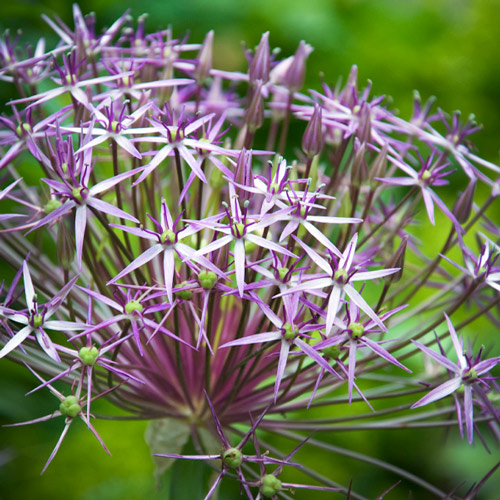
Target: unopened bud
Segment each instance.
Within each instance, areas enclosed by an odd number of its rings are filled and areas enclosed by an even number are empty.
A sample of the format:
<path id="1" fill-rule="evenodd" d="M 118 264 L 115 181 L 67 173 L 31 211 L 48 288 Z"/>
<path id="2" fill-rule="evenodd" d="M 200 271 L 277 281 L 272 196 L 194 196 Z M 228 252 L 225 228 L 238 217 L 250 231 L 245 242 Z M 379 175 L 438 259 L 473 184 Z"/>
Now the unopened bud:
<path id="1" fill-rule="evenodd" d="M 399 270 L 392 274 L 385 277 L 384 278 L 387 283 L 391 283 L 398 282 L 401 278 L 403 273 L 405 258 L 405 252 L 408 240 L 408 236 L 404 236 L 398 248 L 391 258 L 387 263 L 385 267 L 386 269 L 393 268 L 399 268 Z"/>
<path id="2" fill-rule="evenodd" d="M 259 79 L 265 83 L 269 80 L 270 64 L 269 32 L 265 32 L 262 36 L 249 68 L 249 79 L 251 83 L 255 85 Z"/>
<path id="3" fill-rule="evenodd" d="M 366 143 L 370 142 L 371 136 L 371 111 L 370 107 L 368 103 L 364 102 L 361 107 L 359 114 L 359 125 L 357 131 L 357 135 L 359 139 L 362 143 Z"/>
<path id="4" fill-rule="evenodd" d="M 367 170 L 366 163 L 364 158 L 365 154 L 366 143 L 361 143 L 355 138 L 354 149 L 355 147 L 355 153 L 351 170 L 351 186 L 360 187 L 362 183 L 366 180 L 368 175 Z"/>
<path id="5" fill-rule="evenodd" d="M 471 181 L 456 202 L 452 212 L 456 219 L 461 224 L 465 223 L 468 219 L 471 213 L 472 207 L 473 205 L 476 182 L 475 181 Z"/>
<path id="6" fill-rule="evenodd" d="M 346 85 L 342 91 L 339 96 L 339 101 L 344 105 L 350 108 L 352 108 L 354 104 L 354 96 L 358 96 L 357 83 L 357 79 L 358 73 L 357 66 L 353 65 L 349 74 Z"/>
<path id="7" fill-rule="evenodd" d="M 63 269 L 69 270 L 74 259 L 75 251 L 75 245 L 74 238 L 71 232 L 68 228 L 64 220 L 59 224 L 57 226 L 57 245 L 56 252 L 58 261 Z"/>
<path id="8" fill-rule="evenodd" d="M 304 133 L 302 141 L 302 148 L 305 154 L 311 157 L 319 154 L 323 147 L 322 122 L 322 108 L 317 104 L 315 104 L 314 111 Z"/>
<path id="9" fill-rule="evenodd" d="M 381 178 L 385 176 L 387 165 L 387 143 L 385 143 L 375 159 L 371 168 L 369 172 L 369 179 L 372 184 L 372 189 L 376 185 L 374 181 L 376 177 L 377 178 Z"/>
<path id="10" fill-rule="evenodd" d="M 283 84 L 292 92 L 298 91 L 302 88 L 304 81 L 306 68 L 305 66 L 306 60 L 312 50 L 312 48 L 303 41 L 301 41 L 297 50 L 283 78 Z"/>
<path id="11" fill-rule="evenodd" d="M 252 151 L 245 148 L 243 148 L 240 153 L 238 157 L 236 166 L 235 171 L 234 178 L 237 183 L 244 186 L 253 187 L 252 162 Z M 249 200 L 250 194 L 251 193 L 239 187 L 236 188 L 239 197 L 244 203 Z"/>
<path id="12" fill-rule="evenodd" d="M 252 95 L 252 98 L 248 108 L 245 114 L 245 122 L 251 132 L 254 132 L 261 127 L 264 121 L 264 107 L 262 93 L 261 94 L 262 86 L 262 81 L 258 81 L 254 91 Z"/>
<path id="13" fill-rule="evenodd" d="M 196 80 L 199 85 L 203 84 L 206 79 L 209 75 L 210 71 L 212 68 L 213 40 L 214 32 L 212 29 L 206 36 L 203 43 L 198 56 L 198 63 L 194 75 Z"/>
<path id="14" fill-rule="evenodd" d="M 44 208 L 45 214 L 49 214 L 61 206 L 62 204 L 60 201 L 54 198 L 52 198 L 45 204 Z"/>

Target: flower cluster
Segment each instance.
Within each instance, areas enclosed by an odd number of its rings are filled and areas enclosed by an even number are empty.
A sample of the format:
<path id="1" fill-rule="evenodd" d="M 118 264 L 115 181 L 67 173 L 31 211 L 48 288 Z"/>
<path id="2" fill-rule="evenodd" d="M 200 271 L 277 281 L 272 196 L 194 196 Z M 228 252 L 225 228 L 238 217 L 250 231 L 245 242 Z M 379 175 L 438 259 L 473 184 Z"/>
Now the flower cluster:
<path id="1" fill-rule="evenodd" d="M 186 422 L 200 455 L 184 455 L 179 450 L 156 450 L 161 458 L 220 460 L 218 479 L 207 489 L 209 498 L 224 478 L 235 478 L 249 499 L 286 498 L 289 489 L 333 490 L 352 498 L 366 498 L 332 477 L 313 487 L 278 479 L 298 449 L 318 442 L 292 430 L 330 431 L 353 420 L 351 414 L 316 422 L 304 409 L 363 400 L 372 411 L 372 426 L 449 425 L 450 405 L 435 412 L 412 410 L 453 394 L 458 428 L 465 421 L 468 442 L 484 423 L 500 439 L 499 387 L 492 372 L 500 357 L 483 358 L 472 347 L 464 348 L 455 331 L 484 315 L 492 325 L 499 325 L 499 228 L 486 212 L 498 197 L 500 167 L 475 155 L 468 137 L 479 128 L 472 122 L 432 110 L 416 96 L 413 117 L 406 121 L 385 107 L 384 100 L 359 87 L 354 66 L 345 85 L 302 93 L 306 62 L 313 48 L 301 41 L 295 54 L 279 61 L 265 33 L 255 51 L 248 51 L 247 73 L 222 71 L 212 67 L 213 32 L 199 45 L 175 38 L 170 29 L 147 35 L 143 18 L 135 25 L 126 13 L 100 35 L 95 32 L 93 16 L 84 17 L 74 5 L 74 28 L 46 19 L 61 41 L 49 52 L 41 42 L 33 53 L 7 38 L 0 44 L 0 80 L 12 85 L 20 96 L 8 103 L 9 114 L 0 118 L 0 256 L 16 275 L 0 296 L 0 355 L 23 363 L 60 401 L 59 410 L 28 423 L 64 416 L 65 428 L 46 466 L 54 457 L 73 419 L 80 418 L 102 442 L 91 423 L 93 402 L 103 397 L 139 418 Z M 450 233 L 438 253 L 418 238 L 415 221 L 426 222 Z M 262 428 L 296 442 L 293 453 L 275 453 L 259 433 Z M 406 398 L 406 404 L 379 408 L 370 398 L 389 399 L 396 394 Z M 475 186 L 480 182 L 492 192 L 486 201 L 474 203 Z M 208 429 L 223 445 L 215 451 L 199 437 Z M 449 317 L 470 305 L 467 319 L 454 327 Z M 442 367 L 423 374 L 422 353 Z M 443 498 L 447 492 L 420 479 L 418 485 Z M 236 446 L 230 444 L 239 431 L 235 424 L 250 425 Z M 480 255 L 469 248 L 479 224 Z M 299 420 L 275 418 L 304 408 Z M 66 396 L 52 386 L 55 380 L 68 383 Z M 465 177 L 468 183 L 455 201 L 456 185 Z M 316 480 L 320 477 L 302 463 L 299 468 Z M 451 344 L 458 358 L 456 363 L 446 356 Z M 411 481 L 416 477 L 398 468 L 400 475 Z M 387 421 L 390 413 L 400 414 L 397 420 Z M 302 133 L 301 145 L 290 140 Z"/>

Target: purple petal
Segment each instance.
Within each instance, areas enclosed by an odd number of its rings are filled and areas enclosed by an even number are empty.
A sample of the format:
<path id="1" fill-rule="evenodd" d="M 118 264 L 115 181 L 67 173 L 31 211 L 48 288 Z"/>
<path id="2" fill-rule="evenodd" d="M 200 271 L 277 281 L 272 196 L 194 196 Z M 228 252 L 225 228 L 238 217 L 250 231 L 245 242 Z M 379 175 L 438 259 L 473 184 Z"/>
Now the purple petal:
<path id="1" fill-rule="evenodd" d="M 245 285 L 245 263 L 246 265 L 245 256 L 245 248 L 243 239 L 236 239 L 234 246 L 234 262 L 236 277 L 237 286 L 240 297 L 243 297 L 243 293 Z"/>
<path id="2" fill-rule="evenodd" d="M 459 364 L 462 369 L 466 369 L 467 363 L 463 351 L 463 347 L 459 340 L 454 327 L 451 321 L 446 313 L 444 315 L 448 325 L 450 336 L 451 336 L 453 345 L 456 352 Z"/>
<path id="3" fill-rule="evenodd" d="M 464 384 L 464 409 L 466 428 L 468 440 L 469 444 L 472 444 L 473 438 L 473 411 L 472 390 L 469 384 Z"/>
<path id="4" fill-rule="evenodd" d="M 23 261 L 23 276 L 25 292 L 26 302 L 29 309 L 32 310 L 34 306 L 34 298 L 35 294 L 29 270 L 26 261 Z"/>
<path id="5" fill-rule="evenodd" d="M 447 396 L 457 390 L 460 386 L 462 382 L 461 377 L 456 377 L 445 382 L 437 387 L 422 398 L 411 406 L 412 409 L 425 405 L 443 398 Z"/>
<path id="6" fill-rule="evenodd" d="M 340 251 L 325 235 L 309 222 L 305 222 L 302 224 L 309 233 L 326 248 L 339 257 L 343 256 Z M 353 220 L 358 221 L 358 218 Z M 308 219 L 312 219 L 309 216 Z M 360 218 L 359 221 L 363 221 Z M 336 218 L 331 217 L 335 220 Z"/>
<path id="7" fill-rule="evenodd" d="M 340 301 L 343 294 L 341 288 L 335 285 L 332 289 L 328 303 L 325 330 L 327 336 L 329 335 L 335 320 L 338 310 Z"/>
<path id="8" fill-rule="evenodd" d="M 57 219 L 57 218 L 70 211 L 76 204 L 74 200 L 69 200 L 55 210 L 44 217 L 35 224 L 26 234 L 27 234 L 50 222 Z"/>
<path id="9" fill-rule="evenodd" d="M 395 273 L 399 271 L 399 268 L 391 268 L 387 269 L 379 269 L 381 270 L 363 272 L 355 273 L 350 279 L 350 281 L 359 281 L 370 280 L 379 278 L 387 276 Z"/>
<path id="10" fill-rule="evenodd" d="M 350 269 L 355 253 L 358 237 L 358 233 L 354 234 L 345 251 L 344 252 L 342 257 L 339 262 L 339 267 L 347 271 Z"/>
<path id="11" fill-rule="evenodd" d="M 348 374 L 348 386 L 349 400 L 349 404 L 351 404 L 352 398 L 352 389 L 354 384 L 355 372 L 356 358 L 356 354 L 357 342 L 351 339 L 349 345 L 349 351 Z"/>
<path id="12" fill-rule="evenodd" d="M 453 363 L 444 356 L 432 350 L 426 346 L 419 343 L 419 342 L 411 340 L 415 345 L 429 356 L 446 368 L 458 374 L 460 371 L 459 367 Z"/>
<path id="13" fill-rule="evenodd" d="M 146 232 L 144 229 L 140 228 L 129 227 L 127 226 L 116 224 L 110 224 L 110 226 L 117 228 L 134 235 L 139 237 L 144 238 L 149 240 L 158 241 L 158 237 L 153 234 Z"/>
<path id="14" fill-rule="evenodd" d="M 333 275 L 333 270 L 329 263 L 324 259 L 314 250 L 306 244 L 299 239 L 295 239 L 302 247 L 317 266 L 321 268 L 324 272 L 330 275 Z"/>
<path id="15" fill-rule="evenodd" d="M 421 192 L 422 192 L 423 197 L 429 219 L 432 225 L 435 225 L 434 212 L 434 207 L 431 195 L 430 194 L 425 188 L 422 188 Z"/>
<path id="16" fill-rule="evenodd" d="M 206 183 L 207 180 L 198 162 L 190 152 L 185 146 L 182 145 L 177 148 L 179 152 L 182 157 L 188 164 L 194 173 L 199 177 L 202 182 Z"/>
<path id="17" fill-rule="evenodd" d="M 124 276 L 128 274 L 153 259 L 157 255 L 163 251 L 163 245 L 158 244 L 153 246 L 144 252 L 138 257 L 115 277 L 106 284 L 108 285 L 113 284 Z"/>
<path id="18" fill-rule="evenodd" d="M 88 198 L 87 203 L 90 206 L 101 212 L 103 212 L 113 216 L 121 219 L 125 219 L 135 223 L 139 223 L 139 220 L 120 209 L 111 204 L 97 198 L 93 197 L 92 198 Z"/>
<path id="19" fill-rule="evenodd" d="M 72 421 L 72 419 L 70 419 L 66 424 L 49 458 L 45 464 L 41 472 L 42 475 L 48 467 L 55 456 L 61 445 L 63 440 L 67 433 L 69 429 L 69 427 Z"/>
<path id="20" fill-rule="evenodd" d="M 259 246 L 263 247 L 288 256 L 293 258 L 297 258 L 297 256 L 286 249 L 282 247 L 276 243 L 253 234 L 247 233 L 244 238 Z"/>
<path id="21" fill-rule="evenodd" d="M 28 325 L 23 328 L 12 337 L 4 346 L 0 351 L 0 358 L 4 357 L 23 342 L 30 334 L 34 329 Z"/>
<path id="22" fill-rule="evenodd" d="M 338 374 L 330 365 L 325 359 L 324 357 L 320 355 L 317 351 L 308 344 L 299 338 L 294 339 L 294 344 L 298 346 L 305 354 L 316 362 L 321 367 L 329 372 L 333 375 L 340 379 L 341 378 Z"/>
<path id="23" fill-rule="evenodd" d="M 168 248 L 164 250 L 163 263 L 163 270 L 165 285 L 169 302 L 173 304 L 173 296 L 172 291 L 173 281 L 175 269 L 175 257 L 173 248 Z"/>
<path id="24" fill-rule="evenodd" d="M 134 169 L 102 181 L 92 187 L 89 191 L 90 195 L 94 196 L 108 190 L 109 189 L 118 183 L 136 174 L 141 171 L 142 167 Z"/>
<path id="25" fill-rule="evenodd" d="M 61 361 L 53 342 L 52 341 L 42 328 L 38 328 L 35 332 L 36 338 L 39 344 L 49 357 L 55 361 L 59 363 Z"/>
<path id="26" fill-rule="evenodd" d="M 231 242 L 235 238 L 231 235 L 226 235 L 219 239 L 212 242 L 211 243 L 190 255 L 189 258 L 195 258 L 199 256 L 207 254 L 220 248 Z"/>
<path id="27" fill-rule="evenodd" d="M 281 338 L 281 333 L 274 331 L 272 332 L 265 332 L 248 336 L 228 342 L 220 346 L 219 348 L 224 348 L 239 345 L 245 345 L 259 343 L 267 342 L 277 340 Z"/>
<path id="28" fill-rule="evenodd" d="M 497 364 L 500 362 L 500 355 L 499 357 L 491 358 L 480 362 L 473 367 L 477 375 L 480 375 L 486 372 L 487 372 Z"/>
<path id="29" fill-rule="evenodd" d="M 387 329 L 381 320 L 357 291 L 350 285 L 346 284 L 343 288 L 352 301 L 362 310 L 385 332 Z"/>
<path id="30" fill-rule="evenodd" d="M 401 368 L 410 373 L 412 371 L 403 365 L 393 356 L 387 351 L 383 348 L 377 343 L 365 336 L 360 341 L 364 343 L 369 347 L 377 354 L 385 359 L 391 363 Z"/>
<path id="31" fill-rule="evenodd" d="M 137 158 L 141 160 L 142 156 L 140 153 L 129 139 L 123 136 L 117 134 L 113 136 L 113 138 L 120 147 L 126 151 L 132 156 L 136 157 Z"/>
<path id="32" fill-rule="evenodd" d="M 75 229 L 76 251 L 78 266 L 81 271 L 82 265 L 82 259 L 84 238 L 86 226 L 87 219 L 87 209 L 86 205 L 81 205 L 76 209 L 75 220 Z"/>
<path id="33" fill-rule="evenodd" d="M 278 366 L 275 383 L 274 394 L 274 401 L 276 404 L 278 392 L 285 369 L 289 351 L 290 349 L 290 344 L 286 341 L 282 339 L 279 359 Z"/>

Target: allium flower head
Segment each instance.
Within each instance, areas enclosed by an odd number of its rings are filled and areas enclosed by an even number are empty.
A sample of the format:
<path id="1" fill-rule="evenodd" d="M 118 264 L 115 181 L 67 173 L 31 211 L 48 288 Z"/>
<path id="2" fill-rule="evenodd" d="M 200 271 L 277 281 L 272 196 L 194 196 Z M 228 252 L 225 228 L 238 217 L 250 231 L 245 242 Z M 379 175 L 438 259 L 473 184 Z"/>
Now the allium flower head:
<path id="1" fill-rule="evenodd" d="M 305 90 L 307 60 L 314 49 L 302 40 L 293 55 L 272 50 L 273 34 L 264 32 L 255 50 L 245 50 L 249 66 L 243 71 L 220 70 L 216 31 L 197 42 L 175 36 L 172 28 L 148 34 L 145 15 L 135 21 L 126 13 L 102 31 L 94 13 L 86 16 L 74 5 L 73 25 L 43 17 L 60 41 L 51 49 L 43 40 L 23 52 L 21 39 L 6 36 L 0 43 L 0 82 L 16 92 L 0 119 L 0 258 L 5 277 L 0 286 L 0 356 L 24 364 L 38 380 L 28 393 L 50 391 L 58 402 L 52 413 L 14 426 L 64 417 L 64 429 L 44 469 L 52 463 L 73 421 L 81 419 L 107 451 L 93 424 L 100 399 L 106 412 L 114 405 L 121 413 L 104 418 L 151 420 L 146 437 L 156 457 L 158 477 L 175 461 L 178 468 L 189 459 L 216 469 L 216 475 L 199 487 L 206 498 L 224 494 L 225 482 L 233 481 L 250 500 L 289 498 L 295 490 L 360 499 L 376 497 L 367 485 L 333 462 L 332 454 L 353 458 L 397 475 L 436 498 L 456 498 L 444 474 L 442 487 L 361 451 L 367 440 L 355 451 L 333 444 L 341 432 L 412 428 L 427 442 L 427 427 L 465 427 L 469 443 L 485 429 L 500 440 L 498 354 L 484 358 L 457 338 L 450 316 L 459 330 L 481 318 L 484 325 L 500 326 L 497 204 L 499 167 L 475 154 L 470 140 L 478 127 L 472 119 L 463 122 L 457 113 L 449 116 L 415 96 L 413 115 L 407 119 L 392 112 L 383 96 L 373 95 L 371 83 L 363 84 L 354 65 L 344 85 Z M 421 338 L 447 324 L 457 361 L 450 361 L 438 340 L 439 352 Z M 437 206 L 446 217 L 436 229 L 444 234 L 444 245 L 428 244 Z M 424 376 L 418 370 L 426 356 L 439 363 Z M 444 397 L 452 394 L 458 419 L 450 419 Z M 469 250 L 477 227 L 481 227 L 479 254 Z M 443 408 L 409 411 L 443 399 Z M 184 486 L 173 472 L 172 491 Z M 464 263 L 454 263 L 457 247 L 462 251 Z M 392 476 L 379 499 L 395 487 Z M 470 178 L 464 190 L 458 170 Z M 307 475 L 312 481 L 292 478 L 293 472 Z M 322 475 L 312 467 L 328 463 Z M 485 183 L 491 196 L 481 199 Z"/>

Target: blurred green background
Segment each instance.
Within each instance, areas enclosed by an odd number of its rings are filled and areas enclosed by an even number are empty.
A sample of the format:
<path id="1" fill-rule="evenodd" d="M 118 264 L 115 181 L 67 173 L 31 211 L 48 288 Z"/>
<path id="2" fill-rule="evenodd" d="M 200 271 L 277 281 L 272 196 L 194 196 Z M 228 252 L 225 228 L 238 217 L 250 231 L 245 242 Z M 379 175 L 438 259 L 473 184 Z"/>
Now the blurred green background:
<path id="1" fill-rule="evenodd" d="M 190 41 L 201 42 L 207 30 L 215 29 L 215 66 L 224 69 L 247 70 L 241 41 L 252 47 L 257 44 L 262 33 L 269 30 L 272 47 L 281 47 L 284 55 L 292 54 L 302 38 L 315 48 L 308 62 L 308 87 L 319 88 L 318 75 L 322 71 L 327 82 L 334 84 L 340 76 L 345 80 L 352 64 L 358 64 L 360 86 L 372 79 L 374 95 L 388 95 L 393 109 L 399 109 L 403 117 L 409 117 L 413 106 L 412 91 L 417 88 L 424 99 L 435 94 L 438 106 L 449 112 L 459 108 L 465 116 L 472 112 L 485 127 L 473 140 L 484 157 L 497 163 L 500 143 L 500 66 L 497 61 L 500 44 L 500 1 L 494 0 L 247 0 L 189 0 L 181 1 L 130 0 L 127 4 L 114 0 L 93 0 L 80 4 L 84 13 L 96 11 L 99 27 L 108 26 L 129 7 L 134 18 L 146 11 L 149 15 L 147 26 L 149 32 L 171 25 L 177 37 L 190 30 Z M 81 422 L 75 422 L 57 457 L 43 477 L 39 474 L 63 427 L 61 419 L 20 429 L 0 429 L 0 499 L 35 498 L 40 499 L 119 500 L 168 499 L 166 491 L 156 492 L 152 478 L 153 464 L 143 438 L 146 423 L 97 421 L 96 425 L 114 456 L 108 458 Z M 349 446 L 415 471 L 441 484 L 456 485 L 463 480 L 478 480 L 498 458 L 485 452 L 478 442 L 471 448 L 461 442 L 455 428 L 447 437 L 440 431 L 400 435 L 400 431 L 322 436 L 340 445 Z M 3 361 L 0 370 L 0 423 L 20 421 L 51 413 L 57 406 L 57 401 L 45 392 L 24 398 L 23 394 L 34 387 L 34 379 L 25 369 Z M 13 32 L 22 27 L 23 39 L 34 42 L 42 35 L 50 42 L 55 40 L 40 14 L 57 15 L 71 25 L 71 3 L 60 0 L 39 2 L 18 0 L 14 2 L 2 2 L 0 9 L 0 29 Z M 331 477 L 355 477 L 354 485 L 371 493 L 373 498 L 398 479 L 352 461 L 313 452 L 316 467 Z M 497 473 L 482 497 L 489 500 L 500 497 L 500 481 Z M 407 499 L 409 484 L 403 485 L 387 499 Z M 220 498 L 239 498 L 238 490 L 230 490 Z M 7 95 L 10 91 L 4 83 L 0 88 L 0 95 Z M 429 453 L 428 443 L 442 451 Z M 415 499 L 428 497 L 416 489 Z"/>

